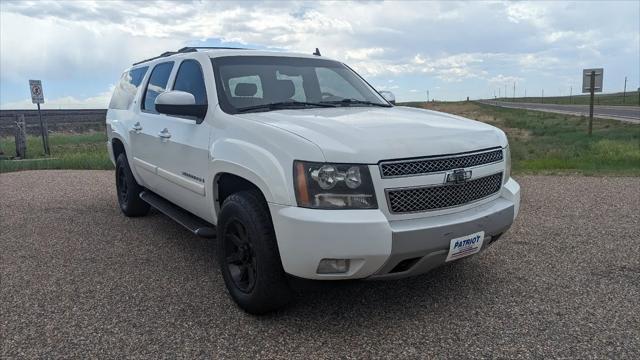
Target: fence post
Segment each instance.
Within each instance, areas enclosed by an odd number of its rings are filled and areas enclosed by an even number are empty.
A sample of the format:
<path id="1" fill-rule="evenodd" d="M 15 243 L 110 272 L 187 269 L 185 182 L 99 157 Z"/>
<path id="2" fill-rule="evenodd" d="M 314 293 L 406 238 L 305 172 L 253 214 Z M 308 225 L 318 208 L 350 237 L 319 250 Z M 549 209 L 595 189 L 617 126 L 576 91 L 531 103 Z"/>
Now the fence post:
<path id="1" fill-rule="evenodd" d="M 20 158 L 22 159 L 26 157 L 26 151 L 27 147 L 26 138 L 26 127 L 25 118 L 23 114 L 19 114 L 16 123 L 15 135 L 16 157 Z"/>

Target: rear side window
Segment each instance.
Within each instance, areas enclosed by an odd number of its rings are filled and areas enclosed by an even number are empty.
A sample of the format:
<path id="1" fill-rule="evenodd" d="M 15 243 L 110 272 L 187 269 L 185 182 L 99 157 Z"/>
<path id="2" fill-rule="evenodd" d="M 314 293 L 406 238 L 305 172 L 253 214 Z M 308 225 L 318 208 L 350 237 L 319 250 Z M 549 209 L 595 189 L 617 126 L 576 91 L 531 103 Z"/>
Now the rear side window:
<path id="1" fill-rule="evenodd" d="M 128 110 L 131 105 L 146 73 L 149 66 L 145 66 L 128 71 L 123 73 L 119 82 L 115 88 L 109 106 L 110 109 Z"/>
<path id="2" fill-rule="evenodd" d="M 166 91 L 166 88 L 171 71 L 173 67 L 173 62 L 166 62 L 156 65 L 153 69 L 150 76 L 149 82 L 148 82 L 142 106 L 142 109 L 148 112 L 157 113 L 155 106 L 155 100 L 157 96 Z"/>
<path id="3" fill-rule="evenodd" d="M 178 70 L 173 89 L 190 93 L 194 96 L 196 105 L 207 105 L 207 97 L 205 84 L 201 67 L 197 61 L 193 60 L 184 60 L 181 64 Z"/>

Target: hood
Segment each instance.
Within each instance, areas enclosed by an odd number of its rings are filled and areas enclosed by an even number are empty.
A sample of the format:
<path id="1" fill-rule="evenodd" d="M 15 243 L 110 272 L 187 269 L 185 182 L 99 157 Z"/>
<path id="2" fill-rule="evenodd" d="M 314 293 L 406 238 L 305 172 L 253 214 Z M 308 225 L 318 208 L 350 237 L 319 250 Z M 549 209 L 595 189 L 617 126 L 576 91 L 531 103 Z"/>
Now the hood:
<path id="1" fill-rule="evenodd" d="M 449 114 L 415 108 L 401 107 L 384 108 L 378 107 L 338 107 L 271 111 L 238 115 L 247 119 L 266 123 L 298 135 L 316 144 L 322 151 L 327 162 L 360 163 L 374 164 L 382 160 L 398 159 L 465 152 L 507 145 L 506 137 L 502 131 L 492 126 L 476 121 Z"/>

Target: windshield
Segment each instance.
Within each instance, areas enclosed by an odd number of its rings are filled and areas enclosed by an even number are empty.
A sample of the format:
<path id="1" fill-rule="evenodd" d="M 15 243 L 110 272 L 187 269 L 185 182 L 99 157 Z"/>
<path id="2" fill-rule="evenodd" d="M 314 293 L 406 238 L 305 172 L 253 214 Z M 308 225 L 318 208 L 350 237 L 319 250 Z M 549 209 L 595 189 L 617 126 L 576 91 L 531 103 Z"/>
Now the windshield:
<path id="1" fill-rule="evenodd" d="M 391 106 L 366 83 L 366 82 L 350 69 L 340 62 L 323 59 L 265 56 L 232 56 L 212 59 L 220 105 L 225 112 L 234 114 L 245 111 L 265 111 L 298 108 L 345 106 Z"/>

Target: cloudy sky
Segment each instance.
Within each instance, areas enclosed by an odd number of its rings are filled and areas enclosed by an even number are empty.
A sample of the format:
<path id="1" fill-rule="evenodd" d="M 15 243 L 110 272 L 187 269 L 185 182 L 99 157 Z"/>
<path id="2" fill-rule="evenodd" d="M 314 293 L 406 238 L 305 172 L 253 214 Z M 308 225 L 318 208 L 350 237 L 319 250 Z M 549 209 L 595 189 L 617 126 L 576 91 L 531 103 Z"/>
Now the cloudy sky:
<path id="1" fill-rule="evenodd" d="M 428 90 L 432 99 L 457 100 L 465 98 L 486 98 L 503 93 L 506 85 L 508 95 L 512 97 L 514 81 L 517 95 L 539 96 L 543 88 L 546 95 L 568 95 L 572 85 L 574 94 L 580 86 L 582 67 L 605 67 L 604 87 L 606 92 L 621 91 L 628 75 L 628 89 L 638 89 L 640 73 L 640 1 L 528 2 L 487 1 L 459 2 L 283 2 L 215 2 L 73 1 L 65 2 L 0 0 L 0 108 L 34 108 L 29 99 L 28 79 L 43 79 L 46 108 L 105 108 L 118 75 L 133 62 L 188 45 L 237 46 L 311 53 L 317 46 L 324 55 L 346 62 L 378 88 L 394 91 L 398 100 L 425 100 Z"/>

